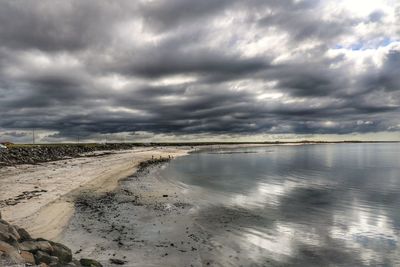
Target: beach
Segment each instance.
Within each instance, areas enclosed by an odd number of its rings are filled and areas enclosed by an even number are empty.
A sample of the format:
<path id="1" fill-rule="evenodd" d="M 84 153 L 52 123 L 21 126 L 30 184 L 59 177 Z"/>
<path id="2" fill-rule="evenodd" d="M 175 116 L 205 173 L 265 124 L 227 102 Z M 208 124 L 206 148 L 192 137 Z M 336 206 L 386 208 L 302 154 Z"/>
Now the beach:
<path id="1" fill-rule="evenodd" d="M 135 173 L 138 167 L 139 163 L 154 158 L 165 158 L 185 155 L 190 150 L 186 148 L 159 147 L 141 147 L 133 149 L 118 151 L 95 152 L 84 157 L 74 158 L 31 165 L 19 165 L 0 168 L 0 206 L 3 218 L 11 223 L 26 229 L 35 237 L 40 237 L 59 241 L 60 235 L 70 219 L 74 211 L 74 199 L 83 191 L 87 190 L 98 193 L 111 191 L 117 187 L 119 180 Z"/>

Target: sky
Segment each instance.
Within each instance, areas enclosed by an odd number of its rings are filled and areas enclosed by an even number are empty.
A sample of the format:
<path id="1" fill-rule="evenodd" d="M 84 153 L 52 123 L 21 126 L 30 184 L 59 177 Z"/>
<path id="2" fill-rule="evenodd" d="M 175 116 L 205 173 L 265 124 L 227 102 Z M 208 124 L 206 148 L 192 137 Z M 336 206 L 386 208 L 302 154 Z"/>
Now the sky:
<path id="1" fill-rule="evenodd" d="M 110 1 L 95 0 L 45 0 L 37 1 L 5 0 L 0 2 L 0 141 L 31 142 L 34 128 L 37 142 L 103 141 L 234 141 L 337 140 L 400 140 L 400 2 L 396 0 L 167 0 Z"/>

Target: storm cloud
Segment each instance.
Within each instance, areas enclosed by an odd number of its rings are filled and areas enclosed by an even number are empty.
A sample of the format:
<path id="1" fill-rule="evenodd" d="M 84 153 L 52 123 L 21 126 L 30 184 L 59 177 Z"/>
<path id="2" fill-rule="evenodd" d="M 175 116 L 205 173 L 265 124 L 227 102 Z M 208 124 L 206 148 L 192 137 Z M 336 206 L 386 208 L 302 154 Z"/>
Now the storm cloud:
<path id="1" fill-rule="evenodd" d="M 24 133 L 36 129 L 44 132 L 43 141 L 69 140 L 78 136 L 88 140 L 104 135 L 131 137 L 173 136 L 187 138 L 214 136 L 244 136 L 315 135 L 335 134 L 340 135 L 386 133 L 400 140 L 400 5 L 393 0 L 342 1 L 294 0 L 259 0 L 239 1 L 215 0 L 193 1 L 186 0 L 138 1 L 61 1 L 47 0 L 38 2 L 10 1 L 0 2 L 0 139 L 23 140 Z"/>

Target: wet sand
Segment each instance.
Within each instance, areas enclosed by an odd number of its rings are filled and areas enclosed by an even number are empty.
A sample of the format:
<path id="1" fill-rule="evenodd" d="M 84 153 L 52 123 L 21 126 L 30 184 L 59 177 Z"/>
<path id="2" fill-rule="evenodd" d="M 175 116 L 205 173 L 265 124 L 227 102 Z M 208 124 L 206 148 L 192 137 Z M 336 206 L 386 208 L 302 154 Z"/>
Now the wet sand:
<path id="1" fill-rule="evenodd" d="M 154 173 L 161 165 L 152 167 L 127 178 L 121 181 L 119 187 L 111 192 L 95 193 L 88 191 L 81 193 L 76 202 L 76 212 L 60 238 L 61 242 L 74 249 L 75 256 L 82 257 L 94 258 L 106 266 L 114 266 L 109 263 L 109 259 L 114 258 L 125 261 L 124 266 L 201 266 L 206 265 L 202 258 L 202 250 L 207 249 L 204 245 L 206 238 L 201 230 L 196 224 L 192 214 L 195 207 L 181 193 L 179 188 L 157 178 Z"/>

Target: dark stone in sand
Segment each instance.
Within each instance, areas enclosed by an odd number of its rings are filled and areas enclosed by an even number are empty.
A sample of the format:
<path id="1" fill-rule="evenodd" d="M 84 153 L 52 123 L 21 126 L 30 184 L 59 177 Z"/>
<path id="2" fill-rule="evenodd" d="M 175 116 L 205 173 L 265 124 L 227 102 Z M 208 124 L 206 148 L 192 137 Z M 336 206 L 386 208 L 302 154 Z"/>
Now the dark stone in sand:
<path id="1" fill-rule="evenodd" d="M 103 267 L 100 263 L 96 261 L 91 259 L 86 259 L 84 258 L 80 260 L 80 264 L 83 266 L 88 267 Z"/>
<path id="2" fill-rule="evenodd" d="M 118 259 L 113 258 L 109 259 L 109 260 L 111 264 L 119 265 L 123 265 L 127 262 L 126 261 Z"/>

